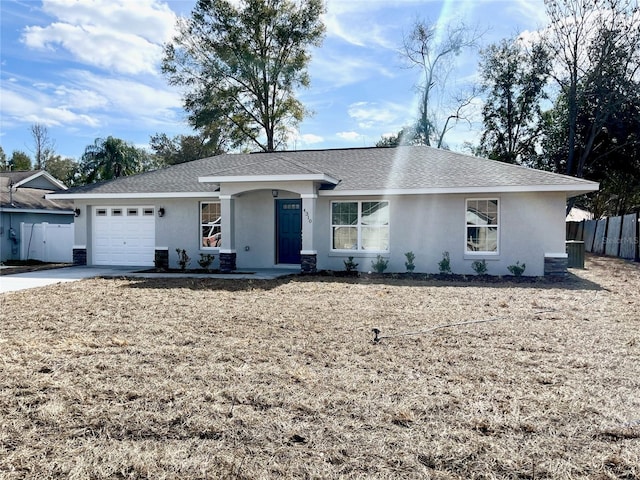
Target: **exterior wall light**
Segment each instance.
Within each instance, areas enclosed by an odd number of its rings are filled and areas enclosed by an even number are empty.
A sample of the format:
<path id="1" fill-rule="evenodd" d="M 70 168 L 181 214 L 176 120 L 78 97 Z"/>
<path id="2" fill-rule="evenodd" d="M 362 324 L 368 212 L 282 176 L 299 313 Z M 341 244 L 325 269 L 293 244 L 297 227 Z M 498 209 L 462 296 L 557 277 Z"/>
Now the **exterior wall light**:
<path id="1" fill-rule="evenodd" d="M 279 192 L 277 189 L 273 189 L 272 191 L 272 195 L 275 199 L 276 197 L 277 199 Z"/>
<path id="2" fill-rule="evenodd" d="M 158 210 L 158 215 L 159 217 L 163 217 L 165 214 L 165 209 L 164 207 L 160 207 Z"/>
<path id="3" fill-rule="evenodd" d="M 74 216 L 77 217 L 79 217 L 81 213 L 81 212 L 80 208 L 75 208 L 74 212 Z"/>

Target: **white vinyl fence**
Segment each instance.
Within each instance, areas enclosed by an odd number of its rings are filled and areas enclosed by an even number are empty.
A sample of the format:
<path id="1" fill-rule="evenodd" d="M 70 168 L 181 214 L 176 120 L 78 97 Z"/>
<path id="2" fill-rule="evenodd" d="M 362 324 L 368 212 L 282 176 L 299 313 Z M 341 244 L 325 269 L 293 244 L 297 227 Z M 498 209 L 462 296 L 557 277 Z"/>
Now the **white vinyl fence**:
<path id="1" fill-rule="evenodd" d="M 56 262 L 71 263 L 73 259 L 74 224 L 50 224 L 45 222 L 33 224 L 21 223 L 21 260 L 37 260 L 45 262 Z"/>

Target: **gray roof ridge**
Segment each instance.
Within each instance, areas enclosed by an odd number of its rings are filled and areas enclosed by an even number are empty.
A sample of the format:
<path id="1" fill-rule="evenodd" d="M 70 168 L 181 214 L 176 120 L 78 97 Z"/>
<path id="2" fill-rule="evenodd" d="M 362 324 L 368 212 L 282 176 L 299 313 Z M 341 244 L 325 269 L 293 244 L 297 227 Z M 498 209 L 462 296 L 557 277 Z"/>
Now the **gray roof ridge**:
<path id="1" fill-rule="evenodd" d="M 263 165 L 266 163 L 275 161 L 279 160 L 284 161 L 299 168 L 306 170 L 311 173 L 320 174 L 326 174 L 326 172 L 322 172 L 320 171 L 294 161 L 285 155 L 280 152 L 260 152 L 265 153 L 278 154 L 265 160 L 252 162 L 247 164 L 243 165 L 243 167 L 250 167 L 254 165 Z M 234 170 L 238 168 L 235 164 L 234 166 L 226 168 L 212 172 L 212 175 L 221 174 L 225 172 Z"/>

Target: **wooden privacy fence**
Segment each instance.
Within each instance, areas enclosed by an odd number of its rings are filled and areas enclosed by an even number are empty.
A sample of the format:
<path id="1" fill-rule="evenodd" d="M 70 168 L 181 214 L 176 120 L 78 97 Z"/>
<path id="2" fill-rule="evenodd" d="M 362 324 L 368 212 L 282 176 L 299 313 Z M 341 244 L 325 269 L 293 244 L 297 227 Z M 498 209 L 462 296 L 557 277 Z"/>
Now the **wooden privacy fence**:
<path id="1" fill-rule="evenodd" d="M 585 251 L 601 255 L 613 256 L 631 260 L 640 261 L 640 213 L 636 212 L 622 216 L 602 218 L 597 220 L 584 220 L 580 222 L 567 222 L 567 240 L 584 241 Z"/>

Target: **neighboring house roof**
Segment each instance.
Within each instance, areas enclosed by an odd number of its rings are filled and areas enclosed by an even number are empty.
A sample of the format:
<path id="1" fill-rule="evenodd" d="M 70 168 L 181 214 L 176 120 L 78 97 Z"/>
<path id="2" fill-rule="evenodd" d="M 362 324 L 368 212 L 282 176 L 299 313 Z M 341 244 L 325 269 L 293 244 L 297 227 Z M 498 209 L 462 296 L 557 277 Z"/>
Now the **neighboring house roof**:
<path id="1" fill-rule="evenodd" d="M 312 180 L 325 185 L 320 194 L 335 195 L 446 193 L 491 193 L 515 191 L 561 191 L 570 196 L 596 190 L 599 184 L 586 180 L 523 167 L 425 146 L 408 146 L 392 148 L 367 148 L 320 150 L 242 154 L 224 154 L 115 180 L 76 188 L 55 197 L 62 198 L 94 198 L 129 195 L 134 196 L 201 196 L 206 193 L 213 196 L 222 182 L 273 180 Z"/>
<path id="2" fill-rule="evenodd" d="M 66 200 L 45 198 L 45 194 L 68 190 L 65 185 L 47 172 L 43 171 L 14 171 L 10 172 L 0 172 L 0 211 L 12 211 L 44 213 L 72 213 L 74 203 Z"/>

